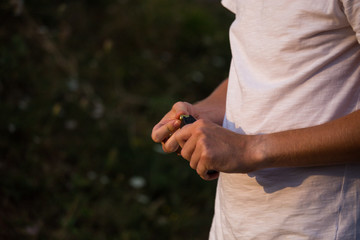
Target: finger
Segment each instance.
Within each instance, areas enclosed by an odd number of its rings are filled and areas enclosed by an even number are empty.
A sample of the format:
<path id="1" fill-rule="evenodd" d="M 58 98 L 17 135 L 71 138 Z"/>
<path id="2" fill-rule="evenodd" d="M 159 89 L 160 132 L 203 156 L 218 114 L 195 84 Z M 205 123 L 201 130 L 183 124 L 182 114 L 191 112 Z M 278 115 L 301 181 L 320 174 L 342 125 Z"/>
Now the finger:
<path id="1" fill-rule="evenodd" d="M 197 172 L 202 179 L 207 180 L 213 180 L 218 178 L 219 174 L 218 172 L 213 170 L 209 170 L 208 162 L 206 162 L 206 159 L 202 159 L 201 157 L 202 155 L 203 149 L 201 144 L 198 144 L 195 149 L 195 150 L 192 154 L 190 162 L 190 166 L 197 171 Z M 187 144 L 186 142 L 185 146 Z"/>
<path id="2" fill-rule="evenodd" d="M 167 113 L 164 117 L 158 124 L 154 126 L 151 136 L 154 141 L 156 142 L 160 142 L 164 140 L 166 138 L 173 132 L 177 130 L 180 126 L 181 122 L 179 119 L 181 115 L 185 115 L 189 114 L 189 113 L 188 109 L 190 104 L 185 102 L 178 102 L 173 105 L 173 106 L 170 112 Z M 174 122 L 174 125 L 171 124 L 171 122 Z"/>
<path id="3" fill-rule="evenodd" d="M 180 147 L 178 146 L 183 147 L 184 143 L 191 137 L 191 132 L 188 127 L 183 127 L 183 128 L 178 130 L 172 135 L 167 140 L 165 144 L 165 148 L 170 152 L 174 152 Z"/>
<path id="4" fill-rule="evenodd" d="M 190 153 L 191 151 L 191 155 L 189 159 L 188 159 L 190 163 L 190 167 L 195 170 L 197 169 L 201 154 L 201 146 L 199 146 L 196 142 L 194 148 L 189 150 Z"/>
<path id="5" fill-rule="evenodd" d="M 195 137 L 193 136 L 189 138 L 187 142 L 183 145 L 183 150 L 182 148 L 181 155 L 182 157 L 190 162 L 193 158 L 193 155 L 197 147 L 197 142 Z"/>
<path id="6" fill-rule="evenodd" d="M 163 151 L 166 153 L 171 153 L 175 151 L 172 151 L 166 148 L 165 143 L 167 143 L 163 141 L 162 143 L 161 141 Z"/>
<path id="7" fill-rule="evenodd" d="M 175 116 L 178 120 L 181 115 L 188 115 L 189 113 L 188 108 L 189 103 L 183 102 L 178 102 L 173 105 L 172 110 L 175 114 Z"/>
<path id="8" fill-rule="evenodd" d="M 203 164 L 199 163 L 201 164 L 198 164 L 198 165 L 197 169 L 196 169 L 199 176 L 203 179 L 208 181 L 210 180 L 214 180 L 218 178 L 219 176 L 219 172 L 214 171 L 210 173 L 209 172 L 208 168 Z"/>
<path id="9" fill-rule="evenodd" d="M 202 151 L 201 151 L 194 153 L 194 157 L 198 158 L 197 159 L 197 163 L 196 170 L 198 174 L 202 179 L 207 180 L 212 180 L 217 178 L 219 174 L 218 173 L 217 171 L 209 170 L 210 169 L 206 158 L 202 158 Z M 195 156 L 196 155 L 198 156 Z"/>
<path id="10" fill-rule="evenodd" d="M 174 134 L 169 137 L 169 138 L 162 142 L 163 146 L 163 150 L 166 152 L 173 152 L 177 151 L 177 150 L 179 147 L 178 141 L 177 143 L 175 136 L 174 138 L 175 132 Z"/>
<path id="11" fill-rule="evenodd" d="M 152 134 L 152 139 L 156 142 L 160 142 L 162 141 L 174 132 L 180 127 L 181 121 L 177 119 L 173 119 L 165 123 L 160 123 L 156 125 L 153 129 Z"/>
<path id="12" fill-rule="evenodd" d="M 198 164 L 196 170 L 198 174 L 202 179 L 207 180 L 208 180 L 209 176 L 207 173 L 207 168 L 203 165 L 205 164 Z"/>
<path id="13" fill-rule="evenodd" d="M 218 178 L 220 174 L 219 172 L 210 170 L 208 170 L 207 173 L 208 179 L 206 180 L 214 180 Z M 208 172 L 210 171 L 210 173 Z"/>
<path id="14" fill-rule="evenodd" d="M 192 137 L 195 127 L 195 125 L 193 124 L 189 124 L 182 127 L 181 130 L 175 132 L 174 136 L 176 139 L 176 140 L 180 146 L 181 147 L 183 148 L 186 142 Z"/>

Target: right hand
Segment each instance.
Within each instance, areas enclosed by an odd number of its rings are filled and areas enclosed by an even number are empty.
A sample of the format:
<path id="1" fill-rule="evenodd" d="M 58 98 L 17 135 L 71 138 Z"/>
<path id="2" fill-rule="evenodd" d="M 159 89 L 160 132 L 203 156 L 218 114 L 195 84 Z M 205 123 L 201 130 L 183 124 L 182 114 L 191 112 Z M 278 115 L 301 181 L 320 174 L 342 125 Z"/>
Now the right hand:
<path id="1" fill-rule="evenodd" d="M 199 115 L 192 104 L 185 102 L 178 102 L 173 105 L 173 106 L 171 110 L 163 117 L 159 123 L 154 126 L 151 137 L 152 137 L 153 141 L 158 143 L 163 142 L 162 146 L 164 151 L 167 152 L 171 152 L 173 151 L 168 151 L 164 146 L 164 141 L 165 141 L 178 129 L 179 129 L 181 123 L 180 119 L 180 115 L 192 115 L 196 118 L 200 117 L 199 116 Z"/>

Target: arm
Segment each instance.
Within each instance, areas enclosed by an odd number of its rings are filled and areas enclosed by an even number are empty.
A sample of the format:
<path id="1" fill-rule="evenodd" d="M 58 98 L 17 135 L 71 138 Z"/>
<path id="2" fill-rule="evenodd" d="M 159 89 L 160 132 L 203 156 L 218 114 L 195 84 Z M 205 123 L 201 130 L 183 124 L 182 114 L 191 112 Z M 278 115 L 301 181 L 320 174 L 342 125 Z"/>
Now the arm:
<path id="1" fill-rule="evenodd" d="M 164 146 L 164 150 L 168 152 L 176 151 L 179 145 L 182 147 L 181 155 L 190 162 L 190 166 L 205 180 L 214 179 L 218 176 L 211 176 L 207 175 L 207 170 L 216 170 L 220 172 L 235 173 L 245 173 L 265 168 L 278 167 L 291 167 L 320 166 L 360 162 L 360 110 L 333 121 L 312 127 L 262 135 L 243 135 L 232 132 L 218 125 L 220 120 L 220 114 L 223 118 L 225 103 L 222 93 L 226 94 L 223 89 L 225 82 L 208 98 L 194 105 L 200 117 L 195 123 L 185 126 L 174 133 Z M 222 109 L 221 113 L 217 114 L 218 109 Z M 214 99 L 223 99 L 218 102 Z"/>
<path id="2" fill-rule="evenodd" d="M 245 135 L 237 134 L 205 120 L 199 120 L 193 124 L 187 125 L 173 134 L 173 135 L 166 144 L 167 151 L 175 151 L 179 144 L 182 148 L 181 155 L 190 162 L 190 166 L 205 180 L 212 180 L 218 176 L 208 176 L 207 170 L 216 170 L 220 172 L 233 173 L 246 173 L 265 168 L 280 167 L 293 167 L 320 166 L 360 162 L 360 110 L 346 116 L 324 124 L 312 127 L 269 134 L 261 135 Z"/>
<path id="3" fill-rule="evenodd" d="M 212 93 L 207 98 L 193 105 L 195 106 L 195 107 L 198 111 L 200 116 L 196 117 L 199 119 L 207 119 L 219 125 L 222 125 L 223 120 L 225 113 L 226 98 L 228 81 L 226 78 Z"/>
<path id="4" fill-rule="evenodd" d="M 346 116 L 324 124 L 312 127 L 276 133 L 260 136 L 258 141 L 259 149 L 262 149 L 261 157 L 261 161 L 264 167 L 308 166 L 332 165 L 356 162 L 360 163 L 360 111 L 356 111 Z"/>

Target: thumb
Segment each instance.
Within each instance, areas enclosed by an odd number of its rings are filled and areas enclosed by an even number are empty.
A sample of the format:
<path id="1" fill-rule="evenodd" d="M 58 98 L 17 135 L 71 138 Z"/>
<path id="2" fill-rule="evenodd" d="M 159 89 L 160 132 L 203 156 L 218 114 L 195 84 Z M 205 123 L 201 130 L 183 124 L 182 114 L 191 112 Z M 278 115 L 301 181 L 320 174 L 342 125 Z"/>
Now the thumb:
<path id="1" fill-rule="evenodd" d="M 172 110 L 174 111 L 175 115 L 175 119 L 179 119 L 181 115 L 189 115 L 190 113 L 190 109 L 192 105 L 190 103 L 184 102 L 178 102 L 173 105 Z"/>

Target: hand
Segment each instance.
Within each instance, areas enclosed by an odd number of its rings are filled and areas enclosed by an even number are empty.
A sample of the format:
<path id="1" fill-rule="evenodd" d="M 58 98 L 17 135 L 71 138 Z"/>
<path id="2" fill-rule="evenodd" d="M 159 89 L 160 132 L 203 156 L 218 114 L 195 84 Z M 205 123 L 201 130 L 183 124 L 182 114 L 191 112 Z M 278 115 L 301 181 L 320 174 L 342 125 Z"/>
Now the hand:
<path id="1" fill-rule="evenodd" d="M 194 106 L 188 103 L 184 102 L 178 102 L 173 105 L 173 106 L 171 110 L 165 115 L 159 123 L 155 125 L 152 131 L 152 140 L 159 143 L 162 142 L 163 150 L 166 152 L 173 152 L 177 150 L 177 149 L 170 151 L 165 148 L 164 144 L 171 135 L 180 127 L 181 122 L 179 119 L 181 114 L 182 115 L 192 115 L 196 117 L 200 116 L 199 115 L 196 110 Z"/>
<path id="2" fill-rule="evenodd" d="M 208 174 L 208 170 L 215 170 L 219 172 L 236 173 L 244 173 L 253 171 L 260 168 L 261 159 L 261 154 L 254 154 L 259 152 L 254 143 L 257 138 L 256 136 L 251 136 L 238 134 L 224 128 L 207 120 L 200 119 L 194 123 L 185 126 L 174 133 L 165 144 L 164 148 L 170 152 L 176 150 L 179 145 L 182 147 L 181 156 L 190 162 L 191 168 L 195 169 L 202 179 L 211 180 L 218 178 L 218 174 Z"/>

